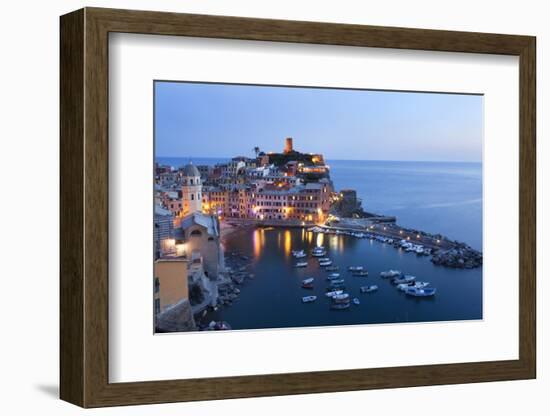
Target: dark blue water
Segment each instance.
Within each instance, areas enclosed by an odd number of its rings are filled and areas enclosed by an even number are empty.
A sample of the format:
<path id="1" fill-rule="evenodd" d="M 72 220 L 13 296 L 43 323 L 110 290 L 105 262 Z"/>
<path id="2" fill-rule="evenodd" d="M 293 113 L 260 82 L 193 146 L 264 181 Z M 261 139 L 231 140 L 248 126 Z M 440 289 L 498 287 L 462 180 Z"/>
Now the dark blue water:
<path id="1" fill-rule="evenodd" d="M 435 233 L 440 233 L 450 238 L 465 242 L 478 250 L 482 250 L 482 163 L 416 162 L 369 161 L 329 161 L 331 169 L 331 176 L 337 189 L 348 188 L 356 189 L 366 211 L 390 215 L 396 215 L 399 225 Z"/>
<path id="2" fill-rule="evenodd" d="M 237 251 L 254 257 L 249 270 L 256 275 L 254 279 L 246 280 L 241 289 L 241 297 L 230 306 L 221 308 L 219 312 L 210 314 L 207 319 L 224 319 L 235 329 L 250 329 L 358 324 L 464 320 L 482 319 L 482 288 L 481 269 L 471 270 L 456 270 L 434 266 L 427 257 L 422 257 L 396 249 L 392 246 L 367 239 L 357 239 L 353 237 L 317 234 L 300 229 L 249 229 L 236 231 L 227 238 L 224 245 L 227 252 Z M 318 244 L 327 247 L 327 254 L 340 269 L 341 278 L 345 279 L 346 291 L 361 301 L 360 305 L 351 305 L 349 309 L 340 311 L 330 310 L 330 300 L 325 296 L 325 289 L 328 285 L 326 278 L 328 272 L 318 266 L 316 258 L 308 257 L 308 268 L 298 269 L 294 267 L 296 260 L 291 254 L 291 250 L 304 249 L 308 251 Z M 386 279 L 379 277 L 380 272 L 392 268 L 417 276 L 419 281 L 427 281 L 438 290 L 434 298 L 418 298 L 410 297 L 399 291 Z M 351 265 L 364 265 L 369 271 L 369 277 L 353 276 L 344 269 Z M 379 285 L 379 291 L 360 295 L 359 287 L 365 285 Z M 301 281 L 309 277 L 315 277 L 314 290 L 301 288 Z M 302 304 L 301 296 L 317 295 L 318 299 L 314 303 Z"/>
<path id="3" fill-rule="evenodd" d="M 224 307 L 208 315 L 207 319 L 226 320 L 235 329 L 247 329 L 385 323 L 465 320 L 482 319 L 482 269 L 456 270 L 434 266 L 427 257 L 420 257 L 378 242 L 346 236 L 319 235 L 300 229 L 244 229 L 232 233 L 224 239 L 225 252 L 238 252 L 249 256 L 253 259 L 249 269 L 256 277 L 243 283 L 240 297 L 229 307 Z M 356 189 L 366 211 L 396 216 L 400 225 L 443 235 L 465 242 L 478 249 L 482 249 L 482 164 L 470 163 L 398 162 L 380 161 L 329 161 L 332 179 L 337 190 L 351 188 Z M 328 283 L 325 271 L 319 267 L 316 259 L 308 257 L 309 265 L 304 269 L 295 269 L 291 250 L 313 248 L 317 243 L 327 247 L 327 254 L 340 269 L 341 277 L 345 279 L 346 291 L 361 301 L 360 305 L 351 305 L 348 310 L 336 311 L 329 308 L 329 300 L 324 295 Z M 421 281 L 428 281 L 438 290 L 434 298 L 412 298 L 399 291 L 388 281 L 379 277 L 380 271 L 396 269 L 416 276 Z M 363 265 L 369 270 L 369 277 L 356 277 L 344 270 L 351 265 Z M 189 162 L 189 158 L 158 158 L 158 162 L 178 166 Z M 211 164 L 228 160 L 223 158 L 192 158 L 194 164 Z M 378 284 L 379 291 L 368 294 L 359 294 L 359 286 Z M 301 281 L 308 277 L 315 277 L 314 290 L 301 289 Z M 318 295 L 317 302 L 303 305 L 301 296 Z"/>

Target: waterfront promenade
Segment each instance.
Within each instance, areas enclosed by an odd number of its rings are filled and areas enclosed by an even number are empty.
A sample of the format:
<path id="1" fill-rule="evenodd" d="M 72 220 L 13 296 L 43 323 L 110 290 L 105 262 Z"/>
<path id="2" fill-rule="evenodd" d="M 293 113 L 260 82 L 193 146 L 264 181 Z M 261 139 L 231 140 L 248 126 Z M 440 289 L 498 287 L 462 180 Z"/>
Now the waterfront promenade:
<path id="1" fill-rule="evenodd" d="M 376 224 L 366 227 L 334 226 L 320 225 L 316 225 L 320 228 L 332 231 L 363 233 L 369 233 L 374 235 L 397 240 L 407 240 L 414 244 L 422 245 L 426 248 L 448 250 L 454 248 L 461 243 L 449 240 L 442 236 L 429 234 L 423 231 L 407 229 L 395 224 Z"/>
<path id="2" fill-rule="evenodd" d="M 365 225 L 359 223 L 355 224 L 353 219 L 349 219 L 345 224 L 334 225 L 318 224 L 311 222 L 280 220 L 262 220 L 231 218 L 223 220 L 228 224 L 235 226 L 281 227 L 297 228 L 308 228 L 315 226 L 331 231 L 367 233 L 396 240 L 406 240 L 416 244 L 422 245 L 426 248 L 448 250 L 458 246 L 460 243 L 448 239 L 440 235 L 434 235 L 418 230 L 413 230 L 402 227 L 394 223 L 380 223 Z"/>

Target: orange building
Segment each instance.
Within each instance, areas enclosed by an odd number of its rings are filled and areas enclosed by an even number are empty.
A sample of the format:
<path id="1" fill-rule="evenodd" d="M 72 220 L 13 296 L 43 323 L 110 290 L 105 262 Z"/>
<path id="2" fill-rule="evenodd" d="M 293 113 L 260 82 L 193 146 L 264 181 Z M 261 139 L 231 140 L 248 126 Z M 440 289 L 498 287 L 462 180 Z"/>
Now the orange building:
<path id="1" fill-rule="evenodd" d="M 155 315 L 163 311 L 168 307 L 176 304 L 183 300 L 188 300 L 189 296 L 188 283 L 188 262 L 185 258 L 179 257 L 164 257 L 155 261 L 154 268 L 154 303 Z"/>

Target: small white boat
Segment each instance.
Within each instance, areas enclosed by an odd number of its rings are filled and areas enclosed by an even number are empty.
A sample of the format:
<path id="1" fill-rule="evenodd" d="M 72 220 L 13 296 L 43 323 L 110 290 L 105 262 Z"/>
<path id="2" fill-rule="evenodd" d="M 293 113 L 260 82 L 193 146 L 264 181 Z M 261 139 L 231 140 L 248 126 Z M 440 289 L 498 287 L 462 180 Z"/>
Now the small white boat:
<path id="1" fill-rule="evenodd" d="M 360 304 L 360 300 L 357 298 L 353 298 L 353 300 L 352 300 L 354 304 L 358 305 Z"/>
<path id="2" fill-rule="evenodd" d="M 328 266 L 332 265 L 332 261 L 330 260 L 326 261 L 319 262 L 320 267 L 321 266 Z"/>
<path id="3" fill-rule="evenodd" d="M 313 251 L 312 254 L 313 257 L 322 257 L 326 255 L 326 251 Z"/>
<path id="4" fill-rule="evenodd" d="M 331 273 L 326 277 L 330 280 L 336 279 L 340 277 L 340 273 Z"/>
<path id="5" fill-rule="evenodd" d="M 395 270 L 389 269 L 391 270 L 381 272 L 380 275 L 383 278 L 391 278 L 399 276 L 402 274 L 401 271 Z"/>
<path id="6" fill-rule="evenodd" d="M 307 267 L 308 263 L 306 262 L 299 262 L 297 263 L 296 263 L 295 267 L 298 268 Z"/>
<path id="7" fill-rule="evenodd" d="M 306 254 L 302 252 L 303 253 L 298 253 L 293 256 L 296 258 L 303 258 L 307 257 L 307 254 Z"/>
<path id="8" fill-rule="evenodd" d="M 423 254 L 424 250 L 425 249 L 421 246 L 417 246 L 415 250 L 416 254 L 420 255 Z"/>
<path id="9" fill-rule="evenodd" d="M 339 279 L 335 280 L 331 280 L 330 284 L 334 286 L 334 285 L 338 285 L 338 286 L 343 284 L 346 281 L 343 279 Z"/>
<path id="10" fill-rule="evenodd" d="M 363 293 L 370 293 L 375 291 L 378 290 L 378 286 L 376 285 L 372 285 L 368 286 L 364 286 L 360 287 L 360 292 Z"/>
<path id="11" fill-rule="evenodd" d="M 427 297 L 435 295 L 437 289 L 433 288 L 425 288 L 421 289 L 411 288 L 407 288 L 405 292 L 408 295 L 418 297 Z"/>
<path id="12" fill-rule="evenodd" d="M 309 278 L 302 280 L 302 284 L 306 285 L 309 284 L 313 283 L 314 279 L 315 278 Z"/>
<path id="13" fill-rule="evenodd" d="M 314 302 L 317 298 L 317 296 L 313 295 L 312 296 L 308 296 L 302 297 L 302 302 L 305 303 Z"/>
<path id="14" fill-rule="evenodd" d="M 314 287 L 313 283 L 302 283 L 301 287 L 305 289 L 313 289 Z"/>
<path id="15" fill-rule="evenodd" d="M 402 277 L 394 278 L 392 281 L 392 283 L 397 284 L 395 285 L 406 283 L 410 283 L 415 281 L 416 279 L 416 277 L 411 275 L 405 275 Z"/>
<path id="16" fill-rule="evenodd" d="M 319 263 L 320 262 L 324 262 L 331 261 L 330 258 L 324 257 L 322 258 L 318 258 Z"/>
<path id="17" fill-rule="evenodd" d="M 349 266 L 348 269 L 350 271 L 361 271 L 365 268 L 362 266 Z"/>
<path id="18" fill-rule="evenodd" d="M 332 298 L 334 296 L 339 295 L 343 293 L 343 290 L 333 290 L 335 291 L 330 291 L 326 293 L 326 296 Z"/>
<path id="19" fill-rule="evenodd" d="M 347 293 L 341 293 L 339 294 L 335 295 L 331 298 L 336 302 L 344 302 L 349 301 L 349 294 Z"/>
<path id="20" fill-rule="evenodd" d="M 427 282 L 412 282 L 410 283 L 402 283 L 397 285 L 397 288 L 402 291 L 406 291 L 409 288 L 422 289 L 426 287 L 431 283 Z"/>
<path id="21" fill-rule="evenodd" d="M 307 255 L 304 251 L 305 250 L 293 250 L 292 253 L 293 256 L 296 257 L 303 257 Z"/>

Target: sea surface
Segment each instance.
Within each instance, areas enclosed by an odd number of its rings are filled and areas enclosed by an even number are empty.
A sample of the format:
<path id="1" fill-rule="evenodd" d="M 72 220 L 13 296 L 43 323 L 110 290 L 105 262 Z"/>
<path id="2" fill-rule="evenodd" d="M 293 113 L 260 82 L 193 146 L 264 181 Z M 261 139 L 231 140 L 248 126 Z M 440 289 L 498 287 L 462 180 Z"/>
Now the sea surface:
<path id="1" fill-rule="evenodd" d="M 244 281 L 240 296 L 232 305 L 209 313 L 206 319 L 225 320 L 235 329 L 250 329 L 386 323 L 446 321 L 482 319 L 482 269 L 458 270 L 434 266 L 427 257 L 405 252 L 387 244 L 355 237 L 317 234 L 300 229 L 241 229 L 222 239 L 226 253 L 235 252 L 252 258 L 249 270 L 256 277 Z M 482 165 L 477 163 L 363 161 L 348 161 L 335 160 L 327 162 L 331 169 L 331 177 L 337 190 L 349 188 L 356 190 L 367 211 L 387 215 L 395 215 L 400 225 L 443 235 L 464 242 L 481 251 L 482 244 Z M 346 291 L 362 302 L 342 311 L 330 310 L 329 299 L 324 296 L 328 282 L 325 271 L 319 267 L 316 259 L 308 256 L 308 268 L 299 269 L 294 267 L 296 261 L 291 254 L 291 250 L 309 250 L 318 244 L 325 246 L 329 257 L 340 267 L 341 278 L 345 279 Z M 380 271 L 395 269 L 417 276 L 417 280 L 430 282 L 438 290 L 434 298 L 418 298 L 410 297 L 399 291 L 388 281 L 379 277 Z M 368 269 L 369 277 L 353 276 L 345 270 L 351 265 L 362 265 Z M 158 158 L 158 162 L 178 166 L 190 162 L 186 158 Z M 194 164 L 212 164 L 226 160 L 222 158 L 192 158 Z M 367 294 L 359 294 L 359 286 L 378 285 L 379 291 Z M 314 290 L 301 288 L 301 281 L 309 276 L 315 279 Z M 302 304 L 301 296 L 318 295 L 318 300 L 312 303 Z"/>

